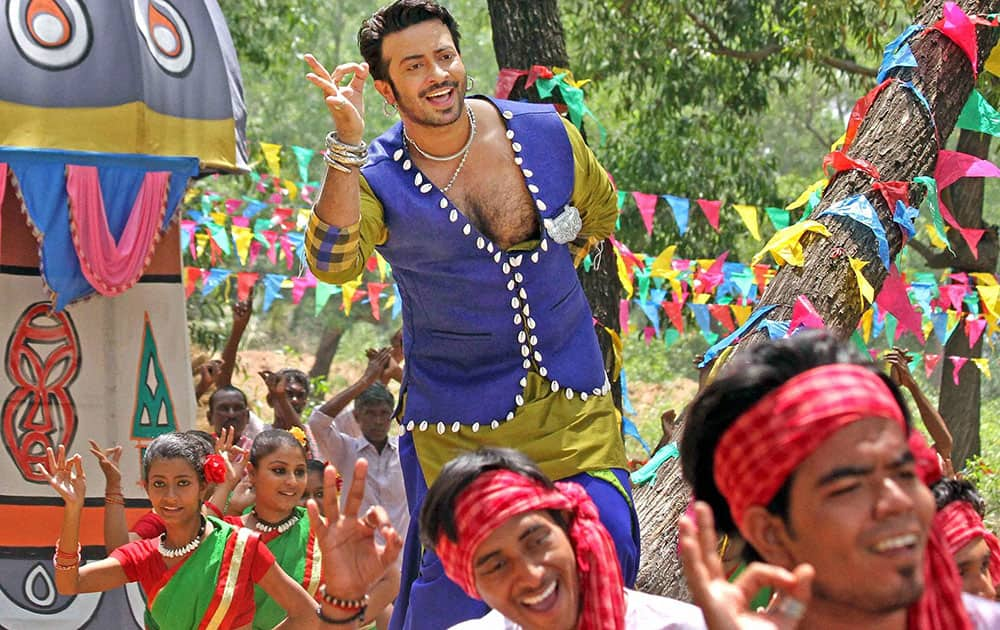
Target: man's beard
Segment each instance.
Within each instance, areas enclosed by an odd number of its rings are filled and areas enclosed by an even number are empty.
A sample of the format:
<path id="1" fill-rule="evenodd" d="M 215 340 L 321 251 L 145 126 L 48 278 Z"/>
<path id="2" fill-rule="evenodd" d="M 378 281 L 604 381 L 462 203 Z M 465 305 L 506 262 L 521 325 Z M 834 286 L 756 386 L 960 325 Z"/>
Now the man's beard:
<path id="1" fill-rule="evenodd" d="M 441 127 L 449 125 L 458 120 L 464 110 L 465 88 L 464 84 L 453 81 L 442 82 L 422 91 L 417 95 L 412 103 L 408 100 L 401 97 L 392 80 L 389 78 L 388 82 L 395 99 L 396 106 L 402 118 L 404 116 L 415 124 L 431 127 Z M 420 104 L 425 96 L 443 88 L 450 88 L 455 90 L 456 106 L 454 117 L 449 120 L 444 120 L 428 117 L 421 113 Z"/>

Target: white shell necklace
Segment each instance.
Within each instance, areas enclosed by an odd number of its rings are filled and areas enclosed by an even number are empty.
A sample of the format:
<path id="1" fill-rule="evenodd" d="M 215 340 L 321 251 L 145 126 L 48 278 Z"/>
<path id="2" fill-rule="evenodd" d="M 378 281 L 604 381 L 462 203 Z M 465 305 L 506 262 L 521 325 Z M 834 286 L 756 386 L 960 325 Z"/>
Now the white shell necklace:
<path id="1" fill-rule="evenodd" d="M 285 532 L 297 523 L 300 519 L 300 515 L 293 511 L 293 513 L 278 523 L 272 523 L 262 520 L 254 508 L 252 513 L 256 522 L 254 528 L 258 531 L 265 533 L 276 531 L 280 534 Z"/>
<path id="2" fill-rule="evenodd" d="M 466 161 L 477 131 L 476 120 L 475 116 L 470 106 L 466 103 L 466 109 L 470 124 L 470 132 L 468 140 L 462 148 L 457 152 L 451 155 L 445 156 L 435 156 L 425 151 L 407 135 L 404 125 L 403 130 L 403 138 L 411 145 L 424 157 L 433 161 L 444 162 L 453 160 L 461 156 L 459 164 L 446 185 L 440 190 L 444 193 L 447 193 L 449 189 L 453 186 Z"/>
<path id="3" fill-rule="evenodd" d="M 170 548 L 165 545 L 166 533 L 160 535 L 158 550 L 161 555 L 166 558 L 178 558 L 194 551 L 201 543 L 206 527 L 206 520 L 204 516 L 201 516 L 200 527 L 195 537 L 184 546 L 176 548 Z"/>

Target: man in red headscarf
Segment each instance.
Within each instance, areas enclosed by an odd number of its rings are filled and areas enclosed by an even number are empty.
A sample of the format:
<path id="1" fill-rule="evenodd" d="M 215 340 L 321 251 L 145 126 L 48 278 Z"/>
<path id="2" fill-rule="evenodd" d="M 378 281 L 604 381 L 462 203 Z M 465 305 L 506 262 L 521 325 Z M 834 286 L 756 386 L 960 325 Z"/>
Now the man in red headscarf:
<path id="1" fill-rule="evenodd" d="M 682 525 L 682 547 L 690 586 L 711 627 L 755 616 L 744 606 L 757 588 L 771 583 L 784 592 L 772 606 L 772 615 L 782 619 L 779 627 L 828 628 L 878 628 L 887 630 L 1000 628 L 1000 609 L 992 602 L 961 593 L 961 582 L 940 536 L 930 527 L 936 509 L 927 482 L 941 476 L 919 433 L 912 431 L 905 405 L 895 384 L 854 350 L 825 331 L 809 331 L 778 342 L 756 346 L 699 394 L 691 405 L 681 448 L 683 470 L 698 500 L 708 502 L 723 532 L 737 529 L 748 544 L 749 554 L 772 565 L 734 586 L 726 585 L 712 547 L 711 514 L 707 506 L 699 506 L 698 533 L 689 519 Z"/>
<path id="2" fill-rule="evenodd" d="M 973 484 L 967 480 L 943 479 L 932 487 L 938 510 L 933 523 L 934 528 L 940 532 L 961 576 L 964 591 L 989 599 L 997 599 L 997 586 L 1000 581 L 1000 542 L 995 535 L 986 528 L 983 522 L 984 503 Z"/>
<path id="3" fill-rule="evenodd" d="M 552 483 L 525 455 L 509 449 L 483 448 L 450 461 L 428 491 L 419 517 L 422 543 L 437 553 L 447 576 L 472 598 L 484 600 L 494 610 L 484 617 L 459 624 L 453 629 L 596 630 L 656 629 L 671 630 L 705 627 L 700 610 L 690 604 L 625 589 L 612 538 L 599 519 L 596 507 L 585 490 L 575 483 Z"/>

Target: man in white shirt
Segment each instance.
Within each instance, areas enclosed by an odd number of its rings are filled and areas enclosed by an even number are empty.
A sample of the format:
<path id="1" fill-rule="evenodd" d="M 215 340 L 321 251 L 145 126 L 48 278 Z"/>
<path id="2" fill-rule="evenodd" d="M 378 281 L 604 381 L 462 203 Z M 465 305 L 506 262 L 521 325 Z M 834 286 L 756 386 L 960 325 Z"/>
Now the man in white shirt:
<path id="1" fill-rule="evenodd" d="M 319 450 L 319 455 L 334 465 L 344 478 L 344 487 L 350 487 L 355 462 L 363 456 L 369 463 L 363 510 L 374 505 L 384 506 L 396 531 L 406 532 L 409 524 L 409 515 L 398 449 L 398 438 L 388 436 L 394 404 L 394 396 L 379 382 L 368 383 L 354 401 L 354 415 L 363 437 L 354 437 L 340 430 L 334 420 L 350 400 L 341 393 L 313 411 L 308 423 Z M 355 388 L 356 384 L 344 391 Z"/>

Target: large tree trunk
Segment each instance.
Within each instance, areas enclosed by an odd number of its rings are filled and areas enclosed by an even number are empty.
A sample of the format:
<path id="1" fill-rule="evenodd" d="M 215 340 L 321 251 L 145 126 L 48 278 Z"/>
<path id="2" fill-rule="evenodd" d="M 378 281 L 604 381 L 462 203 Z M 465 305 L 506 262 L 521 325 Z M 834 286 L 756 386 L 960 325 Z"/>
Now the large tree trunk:
<path id="1" fill-rule="evenodd" d="M 877 293 L 889 273 L 878 260 L 876 240 L 870 230 L 847 218 L 826 216 L 818 218 L 833 234 L 828 238 L 805 236 L 805 265 L 800 268 L 785 266 L 776 275 L 763 294 L 758 306 L 777 305 L 767 318 L 774 320 L 789 319 L 797 296 L 804 295 L 813 303 L 829 328 L 846 339 L 853 332 L 866 305 L 862 303 L 848 257 L 871 261 L 863 271 Z M 848 154 L 874 163 L 884 181 L 912 181 L 916 175 L 933 175 L 939 146 L 926 111 L 913 94 L 896 83 L 885 89 L 872 105 Z M 956 45 L 939 33 L 931 32 L 910 43 L 919 66 L 911 80 L 928 100 L 941 141 L 949 136 L 975 82 L 968 59 Z M 846 171 L 832 178 L 815 213 L 853 194 L 862 193 L 870 200 L 886 230 L 892 259 L 902 246 L 899 228 L 892 222 L 892 213 L 879 193 L 871 188 L 871 177 L 858 171 Z M 637 504 L 650 500 L 668 504 L 652 511 L 640 504 L 640 513 L 673 517 L 688 500 L 688 491 L 667 469 L 657 476 L 653 489 L 637 494 Z M 673 536 L 654 538 L 644 536 L 643 560 L 656 559 L 656 571 L 675 575 L 679 565 Z M 969 14 L 986 14 L 1000 10 L 1000 0 L 964 0 L 957 3 Z M 978 27 L 979 60 L 984 62 L 997 40 L 997 29 Z M 664 595 L 681 596 L 685 594 L 671 580 L 649 580 L 642 583 L 642 589 Z M 942 0 L 932 0 L 924 5 L 914 22 L 931 25 L 942 16 Z M 761 330 L 742 339 L 730 359 L 769 337 Z M 656 523 L 672 532 L 677 523 Z M 920 193 L 911 195 L 911 205 L 919 205 Z M 649 528 L 651 523 L 641 520 L 641 526 Z"/>
<path id="2" fill-rule="evenodd" d="M 970 361 L 960 370 L 958 386 L 954 384 L 950 362 L 944 361 L 941 373 L 939 409 L 953 436 L 952 458 L 956 468 L 961 467 L 966 459 L 980 452 L 980 420 L 981 382 L 978 368 Z M 949 242 L 956 255 L 946 251 L 943 261 L 957 272 L 996 271 L 998 258 L 996 226 L 990 225 L 979 246 L 979 258 L 975 259 L 963 239 L 952 230 L 949 234 Z M 975 228 L 984 228 L 982 216 L 984 180 L 980 178 L 965 178 L 957 182 L 945 192 L 950 193 L 949 205 L 960 225 Z M 982 338 L 970 349 L 964 326 L 960 324 L 948 340 L 944 350 L 945 356 L 982 357 Z M 957 151 L 984 158 L 988 156 L 991 139 L 990 135 L 964 130 L 960 133 Z"/>
<path id="3" fill-rule="evenodd" d="M 527 69 L 534 65 L 569 67 L 569 61 L 556 0 L 488 0 L 495 53 L 499 68 Z M 618 310 L 621 288 L 617 276 L 616 253 L 609 240 L 604 240 L 592 254 L 596 263 L 588 273 L 581 266 L 578 275 L 595 317 L 603 325 L 597 327 L 597 333 L 616 404 L 621 407 L 620 375 L 612 372 L 611 368 L 614 363 L 614 351 L 610 336 L 603 329 L 604 325 L 619 333 Z M 525 78 L 521 77 L 515 84 L 509 98 L 534 102 L 553 102 L 559 105 L 557 100 L 541 100 L 535 88 L 524 90 Z"/>
<path id="4" fill-rule="evenodd" d="M 314 378 L 318 377 L 327 378 L 341 339 L 345 331 L 340 325 L 334 324 L 329 324 L 324 331 L 318 347 L 316 351 L 313 364 L 308 373 L 310 378 Z"/>

